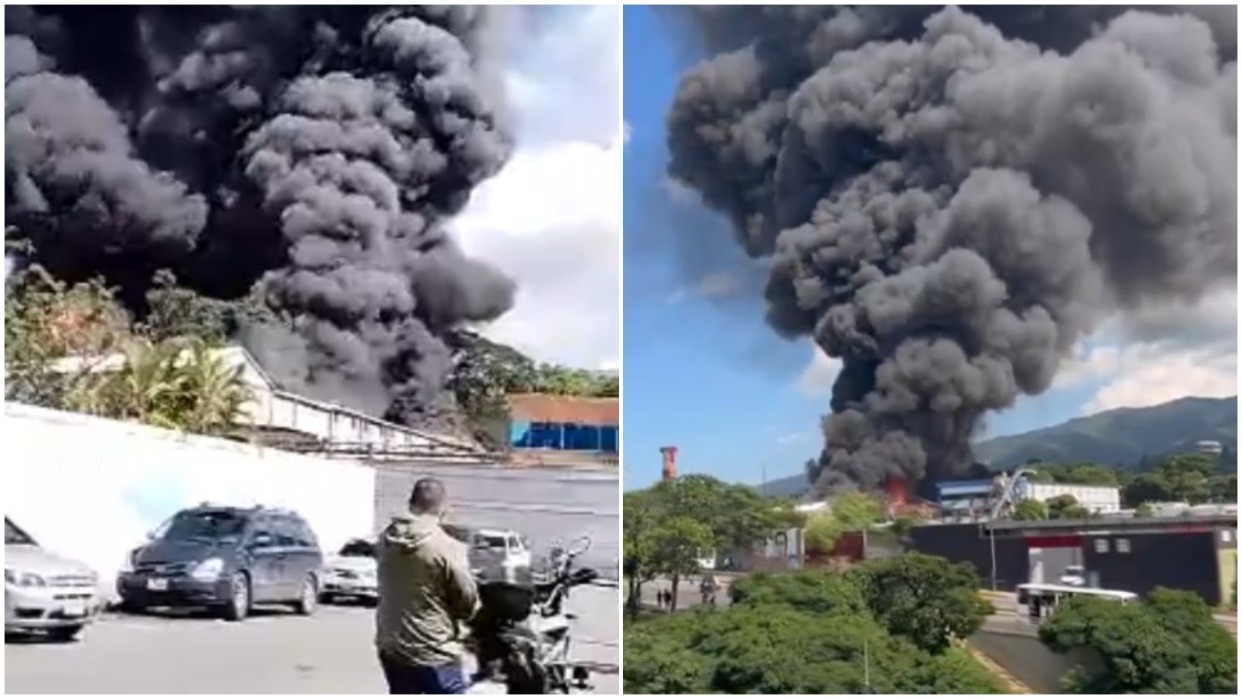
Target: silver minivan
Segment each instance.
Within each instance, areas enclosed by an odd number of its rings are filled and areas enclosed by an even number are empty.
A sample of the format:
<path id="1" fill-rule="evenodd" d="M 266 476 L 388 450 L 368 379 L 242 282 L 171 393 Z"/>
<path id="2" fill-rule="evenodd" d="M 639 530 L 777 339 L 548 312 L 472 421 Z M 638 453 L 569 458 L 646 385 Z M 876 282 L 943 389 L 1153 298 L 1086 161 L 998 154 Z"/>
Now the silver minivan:
<path id="1" fill-rule="evenodd" d="M 72 640 L 87 625 L 96 619 L 102 606 L 98 591 L 98 574 L 83 563 L 56 555 L 39 546 L 32 537 L 6 517 L 5 522 L 5 633 L 41 632 L 56 640 Z"/>

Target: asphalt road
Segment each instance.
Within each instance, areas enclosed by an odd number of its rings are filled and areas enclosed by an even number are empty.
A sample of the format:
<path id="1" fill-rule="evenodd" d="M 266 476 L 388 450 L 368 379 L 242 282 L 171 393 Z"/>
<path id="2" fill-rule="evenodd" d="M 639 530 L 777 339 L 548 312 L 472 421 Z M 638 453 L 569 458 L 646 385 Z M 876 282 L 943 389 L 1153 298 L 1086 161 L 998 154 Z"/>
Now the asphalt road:
<path id="1" fill-rule="evenodd" d="M 688 580 L 682 580 L 678 586 L 677 599 L 677 610 L 682 610 L 701 605 L 703 601 L 699 588 L 701 577 L 693 577 Z M 645 583 L 642 587 L 642 602 L 645 607 L 657 607 L 657 591 L 671 591 L 671 581 L 667 579 L 658 579 Z M 729 578 L 722 576 L 717 576 L 719 587 L 716 597 L 716 607 L 728 607 L 730 602 Z"/>
<path id="2" fill-rule="evenodd" d="M 312 617 L 300 617 L 279 609 L 259 612 L 243 623 L 231 623 L 195 615 L 172 614 L 133 616 L 107 614 L 84 632 L 79 641 L 65 644 L 5 637 L 5 692 L 20 694 L 236 694 L 381 694 L 387 691 L 373 650 L 373 611 L 366 608 L 322 605 Z M 618 592 L 615 588 L 587 587 L 576 589 L 567 607 L 578 616 L 574 657 L 593 669 L 594 693 L 615 694 L 620 693 Z"/>

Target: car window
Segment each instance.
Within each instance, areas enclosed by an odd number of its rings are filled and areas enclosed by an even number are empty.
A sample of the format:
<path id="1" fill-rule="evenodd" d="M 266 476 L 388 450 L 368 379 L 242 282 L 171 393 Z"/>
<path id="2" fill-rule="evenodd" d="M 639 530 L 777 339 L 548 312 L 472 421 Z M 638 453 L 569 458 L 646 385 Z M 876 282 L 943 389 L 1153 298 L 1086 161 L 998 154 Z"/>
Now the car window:
<path id="1" fill-rule="evenodd" d="M 36 542 L 25 532 L 15 525 L 6 517 L 5 520 L 5 545 L 24 545 L 37 546 Z"/>
<path id="2" fill-rule="evenodd" d="M 262 536 L 266 536 L 270 538 L 274 544 L 275 536 L 271 520 L 265 517 L 256 520 L 250 538 L 252 542 Z"/>
<path id="3" fill-rule="evenodd" d="M 275 545 L 281 547 L 294 547 L 299 545 L 297 539 L 297 528 L 296 523 L 291 518 L 285 517 L 278 517 L 274 519 L 273 534 L 275 538 Z"/>
<path id="4" fill-rule="evenodd" d="M 318 548 L 318 543 L 313 531 L 305 521 L 300 519 L 296 519 L 297 538 L 300 546 L 311 548 Z"/>
<path id="5" fill-rule="evenodd" d="M 520 553 L 523 547 L 520 541 L 517 536 L 513 535 L 509 535 L 508 540 L 509 546 L 509 550 L 513 553 Z"/>
<path id="6" fill-rule="evenodd" d="M 504 536 L 494 535 L 487 535 L 479 534 L 475 540 L 475 547 L 480 549 L 504 551 L 506 546 L 506 541 Z"/>
<path id="7" fill-rule="evenodd" d="M 246 519 L 241 513 L 224 510 L 195 510 L 178 513 L 170 520 L 164 530 L 157 538 L 172 542 L 191 541 L 220 541 L 239 538 L 245 529 Z"/>
<path id="8" fill-rule="evenodd" d="M 375 557 L 375 546 L 371 542 L 363 540 L 352 540 L 345 545 L 340 551 L 340 555 L 344 557 Z"/>

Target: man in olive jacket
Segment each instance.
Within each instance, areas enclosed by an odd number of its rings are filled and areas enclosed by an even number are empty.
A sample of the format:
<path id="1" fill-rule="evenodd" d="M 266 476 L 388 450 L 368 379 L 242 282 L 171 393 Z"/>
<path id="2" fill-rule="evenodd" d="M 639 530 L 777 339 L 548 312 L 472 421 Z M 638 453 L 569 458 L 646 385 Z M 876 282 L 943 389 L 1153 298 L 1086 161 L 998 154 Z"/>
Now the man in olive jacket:
<path id="1" fill-rule="evenodd" d="M 410 496 L 409 513 L 395 517 L 378 540 L 378 563 L 379 601 L 376 618 L 377 628 L 376 645 L 391 694 L 465 694 L 466 682 L 462 668 L 461 624 L 473 616 L 478 606 L 477 588 L 469 569 L 464 545 L 451 537 L 440 526 L 446 507 L 446 493 L 443 484 L 434 478 L 423 478 L 416 483 Z"/>

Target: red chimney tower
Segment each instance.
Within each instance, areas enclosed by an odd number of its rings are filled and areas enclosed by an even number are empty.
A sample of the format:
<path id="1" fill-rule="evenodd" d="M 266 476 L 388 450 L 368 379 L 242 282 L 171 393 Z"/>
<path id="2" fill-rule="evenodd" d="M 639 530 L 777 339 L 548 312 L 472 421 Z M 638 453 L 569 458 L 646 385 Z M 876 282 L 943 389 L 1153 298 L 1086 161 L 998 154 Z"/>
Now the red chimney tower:
<path id="1" fill-rule="evenodd" d="M 676 446 L 665 446 L 660 448 L 660 452 L 662 456 L 662 479 L 666 481 L 676 478 L 676 457 L 678 449 Z"/>

